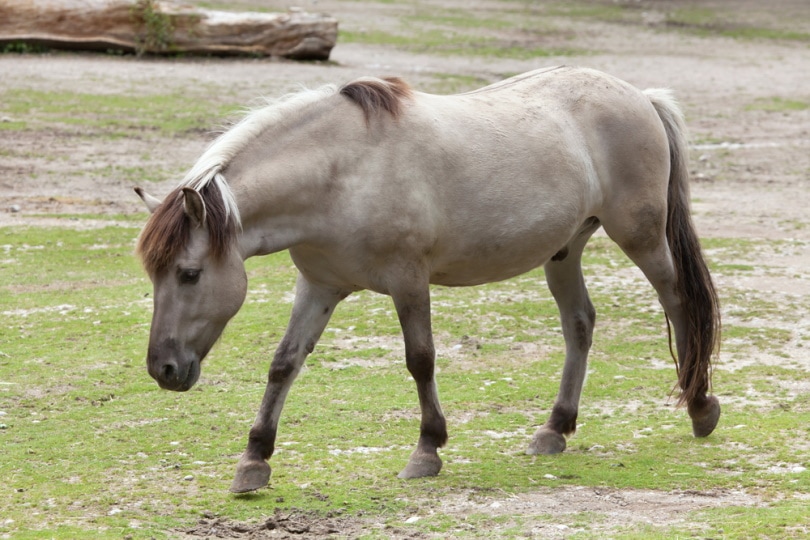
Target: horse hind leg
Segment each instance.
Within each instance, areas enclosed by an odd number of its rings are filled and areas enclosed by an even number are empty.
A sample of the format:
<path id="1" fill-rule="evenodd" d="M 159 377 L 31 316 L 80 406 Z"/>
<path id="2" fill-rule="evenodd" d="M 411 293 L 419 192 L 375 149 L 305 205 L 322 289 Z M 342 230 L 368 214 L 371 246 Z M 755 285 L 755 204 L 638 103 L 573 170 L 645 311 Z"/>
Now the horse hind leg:
<path id="1" fill-rule="evenodd" d="M 719 323 L 715 293 L 698 245 L 692 245 L 688 250 L 673 248 L 673 238 L 667 238 L 662 225 L 665 218 L 661 215 L 658 219 L 637 222 L 632 235 L 622 235 L 620 230 L 606 222 L 605 229 L 608 234 L 641 270 L 657 292 L 661 304 L 674 330 L 679 381 L 682 391 L 678 404 L 686 402 L 688 413 L 692 421 L 693 434 L 698 437 L 708 436 L 717 425 L 721 413 L 718 398 L 707 394 L 710 388 L 710 358 L 713 351 L 716 327 Z M 697 287 L 703 291 L 697 294 L 693 291 Z"/>
<path id="2" fill-rule="evenodd" d="M 585 244 L 599 225 L 598 219 L 592 218 L 585 223 L 574 240 L 545 265 L 546 280 L 559 309 L 566 350 L 565 361 L 561 383 L 550 417 L 536 432 L 527 450 L 527 455 L 561 453 L 566 447 L 566 436 L 575 433 L 579 402 L 586 374 L 588 357 L 595 323 L 595 311 L 588 294 L 581 269 L 581 257 Z"/>

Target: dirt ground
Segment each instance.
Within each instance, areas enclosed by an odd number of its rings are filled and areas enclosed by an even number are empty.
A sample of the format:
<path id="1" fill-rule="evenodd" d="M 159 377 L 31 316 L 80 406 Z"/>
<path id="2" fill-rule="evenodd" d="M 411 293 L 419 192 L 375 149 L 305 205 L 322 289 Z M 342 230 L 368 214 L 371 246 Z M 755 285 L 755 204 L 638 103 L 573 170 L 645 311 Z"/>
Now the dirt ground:
<path id="1" fill-rule="evenodd" d="M 399 75 L 418 87 L 442 73 L 471 76 L 492 82 L 514 73 L 561 63 L 584 65 L 609 72 L 640 87 L 671 87 L 682 102 L 693 137 L 692 160 L 694 215 L 701 234 L 709 237 L 795 241 L 795 249 L 775 251 L 764 257 L 755 252 L 741 262 L 762 268 L 751 277 L 718 277 L 719 284 L 754 290 L 788 301 L 810 294 L 810 214 L 810 110 L 767 110 L 757 104 L 772 103 L 775 98 L 810 103 L 810 57 L 807 42 L 738 39 L 676 31 L 660 26 L 664 11 L 684 2 L 637 2 L 648 14 L 643 25 L 556 19 L 557 38 L 597 54 L 518 60 L 412 53 L 381 46 L 337 43 L 330 63 L 297 63 L 278 60 L 234 59 L 142 59 L 84 54 L 0 55 L 0 91 L 23 89 L 54 91 L 163 93 L 182 90 L 188 85 L 204 85 L 246 104 L 258 96 L 283 94 L 298 87 L 345 81 L 361 75 Z M 113 214 L 141 212 L 140 202 L 132 191 L 133 183 L 110 174 L 109 164 L 152 167 L 181 172 L 201 153 L 211 136 L 203 133 L 156 142 L 154 137 L 128 140 L 103 138 L 93 141 L 68 128 L 41 133 L 0 131 L 0 227 L 51 224 L 68 227 L 99 226 L 101 220 L 57 219 L 52 214 Z M 461 516 L 470 514 L 515 515 L 530 522 L 533 514 L 591 512 L 603 517 L 600 527 L 620 526 L 633 523 L 679 524 L 687 510 L 732 505 L 758 505 L 762 502 L 741 492 L 661 492 L 567 487 L 510 497 L 462 493 L 436 504 L 435 512 Z M 218 516 L 204 516 L 196 527 L 177 533 L 188 538 L 280 538 L 355 537 L 371 530 L 394 537 L 420 537 L 357 517 L 312 515 L 302 512 L 270 516 L 263 522 L 243 525 Z M 405 8 L 386 3 L 354 3 L 320 1 L 315 9 L 336 15 L 344 28 L 393 27 Z M 772 11 L 810 24 L 810 7 L 804 1 L 768 2 Z M 574 532 L 566 527 L 539 526 L 530 533 L 545 538 L 562 538 Z M 166 193 L 180 178 L 167 178 L 148 187 L 158 195 Z M 460 2 L 443 0 L 442 6 L 487 9 L 487 1 Z M 797 335 L 810 335 L 807 322 L 798 322 Z M 751 19 L 772 17 L 773 13 L 751 10 Z M 757 3 L 740 1 L 741 10 Z"/>

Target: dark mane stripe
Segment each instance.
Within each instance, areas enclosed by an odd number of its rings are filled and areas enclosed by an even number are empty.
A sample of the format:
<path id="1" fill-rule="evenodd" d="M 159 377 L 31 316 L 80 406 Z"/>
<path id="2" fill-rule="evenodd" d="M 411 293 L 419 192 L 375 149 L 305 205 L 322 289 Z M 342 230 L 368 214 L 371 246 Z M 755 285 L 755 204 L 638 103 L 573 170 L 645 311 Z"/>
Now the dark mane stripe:
<path id="1" fill-rule="evenodd" d="M 340 88 L 339 93 L 359 105 L 363 112 L 367 122 L 372 116 L 377 114 L 381 111 L 385 111 L 395 118 L 401 116 L 403 100 L 410 98 L 413 94 L 410 86 L 402 79 L 394 77 L 380 79 L 372 78 L 360 79 L 347 84 Z"/>
<path id="2" fill-rule="evenodd" d="M 140 235 L 136 249 L 147 272 L 152 275 L 159 273 L 167 269 L 177 257 L 180 252 L 187 245 L 192 225 L 183 208 L 182 187 L 178 187 L 169 194 L 151 216 Z M 229 250 L 237 234 L 237 225 L 227 213 L 225 204 L 216 183 L 210 182 L 200 189 L 206 208 L 206 226 L 209 237 L 209 252 L 215 260 L 222 260 Z"/>

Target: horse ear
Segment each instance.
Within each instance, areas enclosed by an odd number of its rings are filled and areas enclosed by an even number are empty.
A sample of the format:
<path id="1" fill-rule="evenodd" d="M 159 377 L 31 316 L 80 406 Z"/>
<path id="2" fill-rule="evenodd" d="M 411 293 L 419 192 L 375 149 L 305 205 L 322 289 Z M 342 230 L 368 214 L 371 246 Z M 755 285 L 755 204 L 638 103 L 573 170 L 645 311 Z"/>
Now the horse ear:
<path id="1" fill-rule="evenodd" d="M 141 188 L 139 187 L 135 187 L 134 190 L 136 193 L 142 200 L 146 206 L 150 213 L 154 213 L 157 208 L 162 202 L 162 201 L 151 195 Z"/>
<path id="2" fill-rule="evenodd" d="M 189 217 L 196 227 L 205 226 L 206 220 L 206 213 L 205 204 L 200 193 L 192 188 L 184 187 L 182 190 L 184 198 L 184 210 L 187 216 Z"/>

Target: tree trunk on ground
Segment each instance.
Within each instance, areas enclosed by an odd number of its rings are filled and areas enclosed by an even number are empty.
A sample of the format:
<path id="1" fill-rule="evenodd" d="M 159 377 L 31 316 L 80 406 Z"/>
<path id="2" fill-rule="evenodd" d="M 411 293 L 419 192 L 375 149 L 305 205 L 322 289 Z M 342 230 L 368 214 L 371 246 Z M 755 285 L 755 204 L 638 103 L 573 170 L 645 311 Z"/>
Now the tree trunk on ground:
<path id="1" fill-rule="evenodd" d="M 240 54 L 270 55 L 296 59 L 327 59 L 337 40 L 337 20 L 326 14 L 311 14 L 298 10 L 282 13 L 226 12 L 208 10 L 175 2 L 155 0 L 0 0 L 0 43 L 24 43 L 58 48 L 100 50 L 120 50 L 139 53 L 166 54 L 184 53 L 225 55 Z"/>

